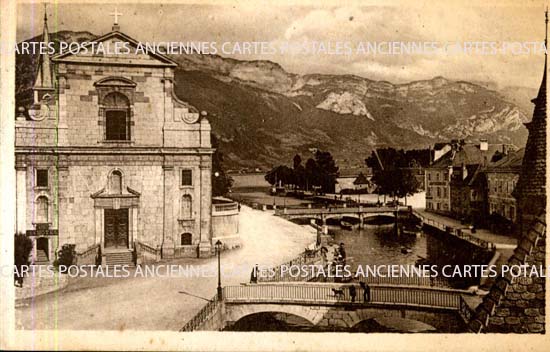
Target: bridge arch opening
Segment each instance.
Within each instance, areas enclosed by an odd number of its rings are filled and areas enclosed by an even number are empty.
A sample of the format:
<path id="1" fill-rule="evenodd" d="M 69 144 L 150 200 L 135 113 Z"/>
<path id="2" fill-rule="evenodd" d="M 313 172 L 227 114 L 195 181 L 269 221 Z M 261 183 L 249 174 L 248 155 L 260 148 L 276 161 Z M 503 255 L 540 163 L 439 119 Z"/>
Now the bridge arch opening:
<path id="1" fill-rule="evenodd" d="M 365 216 L 363 221 L 365 224 L 374 225 L 387 225 L 392 224 L 395 222 L 395 218 L 393 215 L 385 214 L 378 214 L 374 215 L 367 215 Z"/>
<path id="2" fill-rule="evenodd" d="M 352 214 L 332 214 L 330 215 L 326 215 L 325 218 L 327 220 L 327 224 L 330 224 L 332 220 L 338 223 L 342 220 L 349 221 L 347 222 L 357 223 L 360 221 L 360 217 Z"/>
<path id="3" fill-rule="evenodd" d="M 314 217 L 297 217 L 299 218 L 294 218 L 290 219 L 290 221 L 299 225 L 308 225 L 312 223 L 312 221 L 319 224 L 323 224 L 321 220 Z"/>
<path id="4" fill-rule="evenodd" d="M 223 331 L 304 331 L 309 331 L 314 327 L 314 323 L 303 317 L 295 314 L 284 312 L 268 311 L 244 315 L 232 324 L 227 326 Z"/>

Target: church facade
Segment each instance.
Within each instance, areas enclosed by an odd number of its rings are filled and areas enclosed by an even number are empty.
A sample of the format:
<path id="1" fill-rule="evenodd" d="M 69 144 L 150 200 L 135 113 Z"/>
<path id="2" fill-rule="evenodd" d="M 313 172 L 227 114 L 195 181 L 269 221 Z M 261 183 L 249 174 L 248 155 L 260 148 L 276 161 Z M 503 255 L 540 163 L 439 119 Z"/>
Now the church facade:
<path id="1" fill-rule="evenodd" d="M 34 89 L 34 104 L 25 111 L 21 107 L 16 120 L 16 207 L 17 211 L 16 232 L 30 235 L 35 245 L 33 251 L 35 262 L 51 262 L 63 244 L 75 244 L 77 253 L 84 255 L 101 252 L 105 257 L 112 253 L 131 253 L 137 251 L 162 258 L 209 256 L 212 250 L 212 228 L 211 219 L 212 203 L 211 174 L 213 150 L 210 143 L 210 125 L 204 113 L 179 99 L 174 92 L 174 72 L 177 64 L 166 56 L 154 54 L 136 54 L 131 49 L 129 53 L 97 55 L 89 51 L 40 57 Z M 133 49 L 139 42 L 122 33 L 116 22 L 111 32 L 94 41 L 112 47 L 123 41 Z M 45 17 L 43 42 L 50 41 Z"/>

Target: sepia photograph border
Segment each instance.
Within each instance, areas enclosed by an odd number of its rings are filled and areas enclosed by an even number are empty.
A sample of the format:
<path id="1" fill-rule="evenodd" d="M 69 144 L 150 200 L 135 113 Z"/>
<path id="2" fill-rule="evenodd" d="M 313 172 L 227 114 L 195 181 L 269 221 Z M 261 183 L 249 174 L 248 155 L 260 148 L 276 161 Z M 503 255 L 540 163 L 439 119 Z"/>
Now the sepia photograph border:
<path id="1" fill-rule="evenodd" d="M 6 350 L 159 350 L 212 351 L 398 351 L 463 351 L 467 350 L 486 351 L 540 351 L 549 349 L 550 339 L 547 334 L 408 334 L 386 333 L 356 334 L 344 333 L 219 332 L 114 331 L 93 331 L 51 330 L 23 331 L 15 329 L 15 296 L 12 278 L 2 275 L 0 289 L 0 348 Z M 14 155 L 15 105 L 15 55 L 2 55 L 0 59 L 0 104 L 1 118 L 0 139 L 1 153 L 0 184 L 1 214 L 0 263 L 2 267 L 13 266 L 13 230 L 15 226 L 15 159 Z M 4 42 L 15 42 L 17 1 L 12 0 L 0 0 L 1 6 L 0 24 L 1 28 L 0 40 Z M 259 7 L 304 4 L 333 6 L 340 5 L 342 1 L 322 1 L 304 0 L 279 2 L 261 1 L 200 1 L 165 1 L 170 4 L 188 3 L 249 3 Z M 501 1 L 489 0 L 483 2 L 465 1 L 450 1 L 448 6 L 467 6 L 472 4 L 491 7 L 503 6 L 517 6 L 517 2 L 507 0 Z M 430 6 L 435 0 L 417 2 L 407 1 L 383 1 L 384 6 Z M 148 3 L 151 1 L 84 1 L 66 1 L 60 0 L 55 3 Z M 380 5 L 382 1 L 348 1 L 356 5 Z M 546 280 L 546 311 L 548 316 L 550 297 L 549 280 Z M 546 251 L 546 266 L 550 265 L 548 245 Z M 525 5 L 537 5 L 542 2 L 527 1 Z M 510 8 L 510 19 L 514 18 L 513 8 Z M 549 326 L 549 319 L 546 319 L 546 332 Z"/>

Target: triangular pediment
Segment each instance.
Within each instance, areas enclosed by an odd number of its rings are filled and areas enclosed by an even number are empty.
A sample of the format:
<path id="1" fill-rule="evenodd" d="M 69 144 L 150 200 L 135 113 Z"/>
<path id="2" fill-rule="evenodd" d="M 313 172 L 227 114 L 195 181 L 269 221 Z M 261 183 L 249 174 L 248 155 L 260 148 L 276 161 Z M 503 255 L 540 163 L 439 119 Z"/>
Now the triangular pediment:
<path id="1" fill-rule="evenodd" d="M 139 198 L 141 195 L 141 193 L 128 187 L 127 186 L 124 193 L 109 194 L 106 188 L 102 188 L 102 189 L 92 194 L 91 193 L 91 198 L 95 199 L 98 198 Z"/>
<path id="2" fill-rule="evenodd" d="M 80 46 L 80 50 L 75 49 L 57 55 L 52 58 L 53 62 L 93 64 L 140 66 L 148 66 L 161 67 L 165 66 L 172 67 L 176 67 L 177 63 L 166 56 L 147 48 L 146 50 L 139 50 L 140 43 L 134 39 L 118 31 L 113 31 L 90 42 Z M 142 48 L 145 48 L 145 43 L 142 43 Z"/>

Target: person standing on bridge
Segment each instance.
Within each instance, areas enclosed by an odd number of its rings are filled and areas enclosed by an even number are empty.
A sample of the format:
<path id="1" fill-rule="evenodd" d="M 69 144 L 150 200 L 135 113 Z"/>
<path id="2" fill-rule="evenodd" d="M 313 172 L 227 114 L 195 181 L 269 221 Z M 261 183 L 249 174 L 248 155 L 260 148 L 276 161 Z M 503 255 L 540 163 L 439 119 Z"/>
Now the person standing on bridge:
<path id="1" fill-rule="evenodd" d="M 354 285 L 351 285 L 349 288 L 349 293 L 351 298 L 351 302 L 353 303 L 355 302 L 356 294 L 356 289 Z"/>
<path id="2" fill-rule="evenodd" d="M 258 279 L 258 265 L 257 263 L 253 269 L 252 268 L 250 283 L 256 284 Z"/>
<path id="3" fill-rule="evenodd" d="M 361 281 L 360 284 L 360 285 L 363 290 L 363 302 L 367 303 L 368 302 L 370 301 L 370 289 L 369 285 L 365 282 Z"/>

